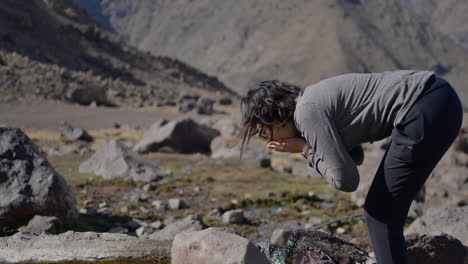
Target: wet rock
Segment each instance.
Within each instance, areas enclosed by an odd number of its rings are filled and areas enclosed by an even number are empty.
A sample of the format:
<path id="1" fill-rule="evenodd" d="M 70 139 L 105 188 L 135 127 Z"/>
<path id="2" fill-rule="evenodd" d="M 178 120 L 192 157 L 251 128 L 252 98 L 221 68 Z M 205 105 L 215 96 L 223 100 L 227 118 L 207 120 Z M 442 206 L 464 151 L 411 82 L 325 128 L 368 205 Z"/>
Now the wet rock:
<path id="1" fill-rule="evenodd" d="M 146 239 L 157 240 L 173 240 L 176 235 L 181 232 L 186 231 L 195 231 L 204 229 L 204 224 L 202 223 L 201 218 L 197 215 L 190 215 L 180 220 L 176 220 L 175 222 L 169 223 L 162 229 L 149 235 L 143 235 L 142 237 Z"/>
<path id="2" fill-rule="evenodd" d="M 92 136 L 85 130 L 80 128 L 76 128 L 74 127 L 66 121 L 62 121 L 59 126 L 59 129 L 61 137 L 65 139 L 67 141 L 75 141 L 79 140 L 88 142 L 92 142 L 94 140 Z"/>
<path id="3" fill-rule="evenodd" d="M 168 200 L 168 204 L 170 209 L 175 210 L 187 208 L 189 208 L 189 206 L 186 202 L 186 201 L 180 198 L 172 198 Z"/>
<path id="4" fill-rule="evenodd" d="M 442 263 L 464 263 L 466 252 L 464 245 L 459 240 L 454 237 L 444 233 L 436 233 L 426 234 L 412 233 L 405 237 L 407 244 L 408 257 L 409 263 L 439 264 Z"/>
<path id="5" fill-rule="evenodd" d="M 32 141 L 31 139 L 18 128 L 8 128 L 4 127 L 0 129 L 0 225 L 4 224 L 19 223 L 28 221 L 35 215 L 57 216 L 64 223 L 72 223 L 77 219 L 78 215 L 76 207 L 76 199 L 70 188 L 62 176 L 58 174 Z"/>
<path id="6" fill-rule="evenodd" d="M 58 218 L 53 216 L 45 216 L 35 215 L 29 222 L 27 226 L 24 230 L 20 230 L 22 231 L 20 232 L 33 234 L 35 235 L 39 235 L 43 233 L 56 234 L 58 229 L 60 225 L 60 222 Z"/>
<path id="7" fill-rule="evenodd" d="M 85 232 L 77 232 L 70 231 L 57 235 L 52 235 L 42 234 L 38 236 L 21 233 L 21 232 L 9 237 L 0 237 L 0 262 L 41 261 L 54 261 L 104 259 L 124 258 L 142 258 L 149 257 L 162 259 L 170 257 L 170 241 L 153 241 L 143 240 L 124 234 Z"/>
<path id="8" fill-rule="evenodd" d="M 222 218 L 224 223 L 233 224 L 240 224 L 244 222 L 246 220 L 244 215 L 244 211 L 241 209 L 234 209 L 236 210 L 232 210 L 225 212 L 222 216 Z"/>
<path id="9" fill-rule="evenodd" d="M 286 246 L 272 245 L 264 242 L 257 245 L 272 263 L 280 263 L 303 264 L 313 263 L 330 264 L 364 263 L 371 260 L 368 253 L 351 243 L 324 232 L 316 231 L 305 231 L 300 229 L 292 232 L 288 238 Z"/>
<path id="10" fill-rule="evenodd" d="M 143 136 L 141 140 L 137 143 L 133 149 L 134 151 L 142 153 L 158 151 L 164 147 L 169 147 L 175 151 L 182 153 L 194 153 L 198 152 L 203 153 L 210 153 L 210 144 L 214 137 L 219 135 L 218 131 L 208 127 L 201 125 L 189 118 L 179 118 L 166 123 L 159 121 L 154 124 Z"/>
<path id="11" fill-rule="evenodd" d="M 174 240 L 171 249 L 172 264 L 200 263 L 209 264 L 221 263 L 266 264 L 270 263 L 253 244 L 248 241 L 247 239 L 232 233 L 224 232 L 218 229 L 209 228 L 201 231 L 183 232 L 178 234 Z"/>
<path id="12" fill-rule="evenodd" d="M 448 234 L 460 240 L 463 244 L 468 245 L 468 206 L 464 206 L 462 207 L 429 208 L 427 212 L 423 216 L 418 218 L 405 230 L 405 234 L 416 233 L 428 233 L 440 231 Z"/>
<path id="13" fill-rule="evenodd" d="M 153 162 L 144 159 L 129 150 L 122 142 L 115 140 L 110 140 L 94 153 L 92 157 L 80 164 L 79 171 L 82 173 L 87 173 L 92 172 L 106 179 L 111 179 L 115 177 L 120 177 L 127 180 L 142 181 L 157 181 L 168 175 L 166 171 Z"/>

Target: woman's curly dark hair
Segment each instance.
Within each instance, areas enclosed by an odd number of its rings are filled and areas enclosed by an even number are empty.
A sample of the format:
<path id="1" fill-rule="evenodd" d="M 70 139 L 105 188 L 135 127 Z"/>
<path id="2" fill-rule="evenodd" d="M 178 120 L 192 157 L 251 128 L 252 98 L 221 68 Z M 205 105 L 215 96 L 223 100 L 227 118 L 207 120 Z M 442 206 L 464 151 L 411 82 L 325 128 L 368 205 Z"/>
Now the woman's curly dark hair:
<path id="1" fill-rule="evenodd" d="M 258 124 L 265 126 L 271 130 L 272 125 L 280 123 L 293 118 L 294 111 L 296 106 L 296 99 L 302 90 L 299 86 L 277 80 L 267 80 L 255 84 L 253 88 L 249 89 L 246 95 L 241 100 L 240 106 L 242 114 L 241 129 L 237 137 L 237 144 L 242 138 L 242 143 L 240 151 L 240 158 L 242 158 L 242 153 L 246 144 L 247 146 L 251 138 L 259 132 L 257 125 Z"/>

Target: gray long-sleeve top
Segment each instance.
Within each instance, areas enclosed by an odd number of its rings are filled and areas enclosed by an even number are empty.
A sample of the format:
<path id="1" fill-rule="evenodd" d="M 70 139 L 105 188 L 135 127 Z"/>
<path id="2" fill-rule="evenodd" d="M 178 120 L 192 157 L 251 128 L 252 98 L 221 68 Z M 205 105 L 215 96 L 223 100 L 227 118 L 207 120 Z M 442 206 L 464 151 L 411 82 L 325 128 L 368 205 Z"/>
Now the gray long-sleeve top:
<path id="1" fill-rule="evenodd" d="M 301 134 L 312 147 L 315 152 L 308 156 L 308 167 L 313 168 L 335 188 L 347 192 L 351 192 L 357 189 L 359 182 L 359 172 L 348 151 L 362 143 L 378 141 L 390 135 L 393 127 L 399 124 L 422 91 L 427 80 L 435 73 L 431 71 L 398 70 L 376 73 L 352 73 L 344 74 L 325 79 L 304 88 L 301 94 L 296 100 L 296 106 L 294 114 L 294 122 Z"/>

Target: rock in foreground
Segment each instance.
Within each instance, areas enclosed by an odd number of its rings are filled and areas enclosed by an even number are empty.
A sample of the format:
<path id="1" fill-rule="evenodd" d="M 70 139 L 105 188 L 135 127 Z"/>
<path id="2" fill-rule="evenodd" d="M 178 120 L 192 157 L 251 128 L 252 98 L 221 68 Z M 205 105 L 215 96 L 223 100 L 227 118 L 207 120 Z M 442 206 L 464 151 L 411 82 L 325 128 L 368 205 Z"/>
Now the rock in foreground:
<path id="1" fill-rule="evenodd" d="M 454 237 L 444 233 L 423 234 L 413 233 L 406 236 L 408 251 L 409 264 L 410 263 L 439 264 L 440 263 L 456 263 L 463 264 L 465 259 L 466 251 L 467 251 L 461 242 Z"/>
<path id="2" fill-rule="evenodd" d="M 251 243 L 245 238 L 230 232 L 225 232 L 224 230 L 216 228 L 208 228 L 201 231 L 182 232 L 176 235 L 171 248 L 172 264 L 191 264 L 195 263 L 214 264 L 224 263 L 229 264 L 271 264 L 264 255 Z"/>
<path id="3" fill-rule="evenodd" d="M 139 240 L 138 238 L 122 234 L 86 232 L 77 232 L 70 231 L 57 235 L 50 235 L 44 234 L 37 236 L 30 234 L 18 233 L 10 237 L 6 237 L 0 238 L 0 262 L 41 261 L 89 260 L 119 258 L 143 258 L 148 257 L 164 259 L 170 257 L 170 241 L 161 241 Z"/>
<path id="4" fill-rule="evenodd" d="M 38 148 L 27 135 L 17 128 L 0 128 L 0 225 L 5 224 L 17 223 L 31 219 L 35 215 L 56 216 L 63 222 L 74 222 L 78 215 L 75 205 L 76 201 L 75 197 L 63 177 L 57 173 L 47 160 L 40 152 Z"/>
<path id="5" fill-rule="evenodd" d="M 468 245 L 468 206 L 464 206 L 462 207 L 431 208 L 429 208 L 426 214 L 418 218 L 405 230 L 405 234 L 416 233 L 422 233 L 443 232 L 455 237 L 460 240 L 463 244 Z"/>

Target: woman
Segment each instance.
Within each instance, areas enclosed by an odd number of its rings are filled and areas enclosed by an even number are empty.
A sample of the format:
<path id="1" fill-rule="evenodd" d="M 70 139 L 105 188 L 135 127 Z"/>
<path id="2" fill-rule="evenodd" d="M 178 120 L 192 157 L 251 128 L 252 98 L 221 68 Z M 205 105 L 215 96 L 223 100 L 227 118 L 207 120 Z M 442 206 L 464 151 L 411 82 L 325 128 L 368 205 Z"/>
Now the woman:
<path id="1" fill-rule="evenodd" d="M 346 192 L 356 191 L 359 183 L 359 175 L 356 165 L 363 161 L 361 143 L 378 141 L 389 136 L 391 140 L 376 173 L 366 198 L 364 209 L 368 231 L 378 264 L 396 263 L 400 264 L 407 263 L 407 255 L 403 229 L 406 217 L 412 201 L 434 168 L 455 139 L 460 129 L 463 115 L 462 106 L 457 94 L 448 82 L 431 71 L 397 70 L 377 73 L 351 73 L 340 75 L 323 80 L 302 89 L 294 85 L 275 80 L 260 82 L 248 92 L 241 102 L 241 110 L 243 114 L 242 129 L 239 135 L 242 139 L 241 156 L 245 145 L 251 137 L 258 134 L 268 139 L 267 147 L 279 152 L 301 153 L 307 161 L 309 167 L 314 169 L 336 189 Z"/>

